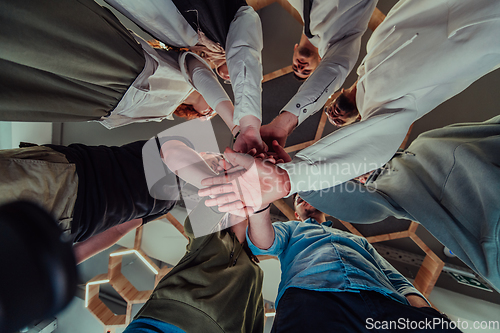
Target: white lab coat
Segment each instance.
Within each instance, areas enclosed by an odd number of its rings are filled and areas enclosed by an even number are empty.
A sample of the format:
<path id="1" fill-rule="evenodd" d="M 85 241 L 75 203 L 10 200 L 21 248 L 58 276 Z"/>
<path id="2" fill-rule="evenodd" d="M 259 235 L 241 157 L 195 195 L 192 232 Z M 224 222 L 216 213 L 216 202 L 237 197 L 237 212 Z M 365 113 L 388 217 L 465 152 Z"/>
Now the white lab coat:
<path id="1" fill-rule="evenodd" d="M 324 189 L 346 181 L 382 165 L 390 159 L 403 140 L 411 124 L 443 102 L 461 92 L 476 80 L 500 66 L 500 2 L 485 0 L 478 1 L 456 0 L 402 0 L 397 3 L 371 37 L 367 47 L 367 55 L 358 70 L 359 76 L 356 99 L 362 121 L 340 129 L 298 153 L 292 161 L 279 165 L 288 172 L 292 186 L 292 192 Z"/>
<path id="2" fill-rule="evenodd" d="M 226 59 L 235 99 L 234 124 L 239 124 L 239 120 L 246 115 L 253 115 L 261 120 L 261 89 L 262 75 L 261 52 L 263 47 L 262 30 L 260 19 L 256 12 L 249 6 L 241 6 L 230 25 L 226 42 L 223 46 L 226 52 Z M 109 4 L 157 38 L 170 46 L 183 47 L 188 47 L 196 45 L 198 41 L 198 34 L 189 24 L 179 12 L 171 0 L 105 0 Z"/>
<path id="3" fill-rule="evenodd" d="M 361 44 L 361 38 L 367 28 L 368 23 L 377 3 L 377 0 L 366 0 L 362 1 L 356 0 L 341 1 L 337 0 L 313 0 L 310 16 L 310 32 L 314 36 L 308 40 L 318 48 L 321 61 L 316 69 L 302 85 L 295 96 L 291 99 L 283 109 L 294 114 L 298 117 L 298 124 L 302 123 L 305 119 L 322 108 L 330 96 L 341 87 L 347 76 L 353 68 L 358 58 Z M 289 0 L 290 4 L 298 11 L 304 21 L 303 0 Z"/>

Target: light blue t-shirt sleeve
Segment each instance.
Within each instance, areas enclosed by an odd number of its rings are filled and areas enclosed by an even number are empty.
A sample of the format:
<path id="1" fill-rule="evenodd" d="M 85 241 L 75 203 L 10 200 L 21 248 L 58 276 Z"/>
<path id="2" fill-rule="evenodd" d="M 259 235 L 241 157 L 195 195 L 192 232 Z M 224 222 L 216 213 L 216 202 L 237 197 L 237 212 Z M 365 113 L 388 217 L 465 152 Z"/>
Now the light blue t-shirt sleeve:
<path id="1" fill-rule="evenodd" d="M 280 222 L 276 222 L 272 224 L 274 231 L 274 240 L 272 245 L 269 249 L 263 250 L 254 245 L 251 240 L 248 234 L 248 228 L 247 226 L 246 237 L 248 245 L 254 255 L 270 255 L 279 256 L 283 251 L 288 243 L 290 235 L 289 229 L 286 223 Z"/>
<path id="2" fill-rule="evenodd" d="M 126 328 L 123 333 L 160 333 L 158 332 L 167 333 L 186 333 L 185 331 L 171 324 L 160 321 L 155 319 L 149 318 L 139 318 L 132 321 Z"/>

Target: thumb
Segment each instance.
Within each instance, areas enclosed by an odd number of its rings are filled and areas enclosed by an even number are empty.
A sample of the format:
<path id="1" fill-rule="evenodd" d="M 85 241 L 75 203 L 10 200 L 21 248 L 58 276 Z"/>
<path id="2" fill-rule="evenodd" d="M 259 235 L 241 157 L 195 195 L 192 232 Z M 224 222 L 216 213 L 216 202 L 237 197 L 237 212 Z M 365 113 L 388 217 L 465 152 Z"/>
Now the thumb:
<path id="1" fill-rule="evenodd" d="M 281 159 L 285 162 L 289 162 L 291 161 L 291 157 L 289 155 L 284 149 L 278 142 L 277 140 L 273 140 L 272 144 L 273 148 L 277 155 L 277 159 Z"/>
<path id="2" fill-rule="evenodd" d="M 235 165 L 241 166 L 247 170 L 251 167 L 254 162 L 254 158 L 249 155 L 238 153 L 232 150 L 231 148 L 227 147 L 224 152 L 225 157 L 232 165 L 237 166 Z"/>

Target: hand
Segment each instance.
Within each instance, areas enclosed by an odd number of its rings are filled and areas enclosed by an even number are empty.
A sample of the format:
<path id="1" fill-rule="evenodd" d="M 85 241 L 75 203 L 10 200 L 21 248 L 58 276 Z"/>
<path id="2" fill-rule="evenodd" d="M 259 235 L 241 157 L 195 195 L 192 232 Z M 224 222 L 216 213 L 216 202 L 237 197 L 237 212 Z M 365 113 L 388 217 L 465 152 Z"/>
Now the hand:
<path id="1" fill-rule="evenodd" d="M 291 113 L 287 111 L 284 111 L 270 123 L 261 127 L 260 133 L 263 140 L 270 146 L 275 139 L 281 147 L 284 147 L 288 136 L 293 130 L 297 126 L 298 120 L 296 116 Z"/>
<path id="2" fill-rule="evenodd" d="M 267 145 L 262 141 L 259 131 L 259 127 L 249 126 L 245 128 L 242 128 L 240 133 L 237 138 L 233 146 L 235 152 L 245 153 L 249 152 L 254 147 L 258 153 L 262 152 L 266 152 L 268 149 Z"/>
<path id="3" fill-rule="evenodd" d="M 412 307 L 429 307 L 429 304 L 420 296 L 415 294 L 411 294 L 405 296 Z"/>
<path id="4" fill-rule="evenodd" d="M 269 124 L 261 126 L 260 133 L 262 140 L 271 146 L 272 141 L 277 141 L 280 146 L 285 146 L 288 135 L 288 131 L 286 130 L 273 125 L 273 122 L 269 123 Z"/>
<path id="5" fill-rule="evenodd" d="M 225 158 L 234 166 L 242 167 L 242 170 L 215 177 L 207 178 L 202 181 L 202 186 L 211 186 L 198 191 L 199 196 L 217 196 L 205 201 L 207 206 L 218 206 L 221 212 L 234 212 L 239 216 L 242 209 L 249 208 L 249 215 L 262 207 L 266 206 L 272 202 L 285 196 L 290 192 L 290 187 L 288 175 L 285 171 L 268 162 L 247 155 L 235 153 L 232 149 L 227 148 L 225 152 Z"/>
<path id="6" fill-rule="evenodd" d="M 290 156 L 286 152 L 283 147 L 281 147 L 277 141 L 273 139 L 272 145 L 273 151 L 269 151 L 265 153 L 256 154 L 256 151 L 253 149 L 248 152 L 248 154 L 265 161 L 275 164 L 290 162 L 292 160 Z"/>
<path id="7" fill-rule="evenodd" d="M 277 159 L 277 163 L 286 163 L 291 161 L 292 160 L 288 153 L 285 150 L 282 145 L 281 146 L 277 140 L 273 140 L 272 145 L 273 151 L 275 152 Z"/>

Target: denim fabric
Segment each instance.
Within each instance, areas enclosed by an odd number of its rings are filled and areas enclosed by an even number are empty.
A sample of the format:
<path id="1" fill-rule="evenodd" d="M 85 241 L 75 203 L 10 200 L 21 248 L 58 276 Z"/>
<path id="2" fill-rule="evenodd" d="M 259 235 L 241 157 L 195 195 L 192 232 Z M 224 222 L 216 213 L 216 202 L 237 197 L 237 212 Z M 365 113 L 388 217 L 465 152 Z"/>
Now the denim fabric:
<path id="1" fill-rule="evenodd" d="M 404 277 L 381 256 L 375 250 L 364 238 L 331 227 L 331 221 L 320 224 L 313 219 L 308 219 L 303 222 L 297 221 L 279 222 L 273 223 L 275 237 L 273 245 L 267 250 L 258 249 L 251 241 L 247 235 L 247 241 L 253 253 L 257 255 L 265 254 L 270 255 L 277 255 L 280 261 L 282 273 L 276 301 L 276 306 L 287 288 L 293 287 L 303 289 L 319 291 L 337 291 L 358 292 L 362 290 L 370 290 L 378 292 L 403 304 L 408 304 L 404 296 L 408 294 L 417 294 L 423 297 L 411 284 L 408 280 Z"/>
<path id="2" fill-rule="evenodd" d="M 300 197 L 319 210 L 343 221 L 354 223 L 371 223 L 380 221 L 390 216 L 409 219 L 418 222 L 466 264 L 488 281 L 494 287 L 500 291 L 500 172 L 500 115 L 485 122 L 457 124 L 423 133 L 409 146 L 406 153 L 395 156 L 376 177 L 370 178 L 365 185 L 350 181 L 332 188 L 319 191 L 300 192 Z"/>
<path id="3" fill-rule="evenodd" d="M 305 332 L 314 333 L 334 332 L 339 333 L 366 332 L 366 333 L 387 332 L 461 332 L 447 318 L 431 307 L 417 308 L 394 301 L 376 292 L 370 291 L 362 291 L 358 293 L 342 292 L 319 292 L 293 288 L 289 288 L 283 296 L 277 311 L 273 326 L 272 333 L 301 333 Z"/>
<path id="4" fill-rule="evenodd" d="M 138 318 L 140 319 L 133 320 L 127 327 L 123 333 L 187 333 L 174 325 L 157 320 L 149 318 Z"/>

